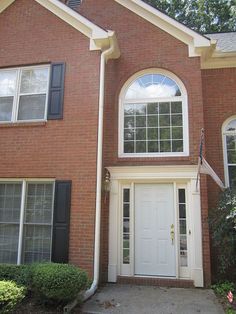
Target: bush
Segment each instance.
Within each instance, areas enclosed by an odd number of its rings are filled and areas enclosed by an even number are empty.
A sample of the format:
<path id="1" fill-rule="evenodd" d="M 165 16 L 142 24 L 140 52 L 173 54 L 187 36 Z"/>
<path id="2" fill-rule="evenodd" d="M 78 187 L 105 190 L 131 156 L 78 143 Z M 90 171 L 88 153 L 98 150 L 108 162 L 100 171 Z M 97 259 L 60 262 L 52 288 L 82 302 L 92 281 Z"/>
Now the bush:
<path id="1" fill-rule="evenodd" d="M 32 270 L 32 266 L 28 265 L 20 265 L 4 264 L 0 264 L 0 280 L 8 280 L 16 282 L 19 285 L 23 285 L 29 287 L 30 287 L 31 283 L 31 279 L 32 273 L 31 275 Z"/>
<path id="2" fill-rule="evenodd" d="M 221 198 L 217 207 L 210 212 L 210 216 L 209 220 L 211 229 L 212 239 L 213 246 L 215 247 L 215 255 L 217 260 L 215 263 L 217 267 L 216 271 L 218 278 L 222 278 L 226 279 L 228 276 L 228 280 L 236 278 L 236 194 L 234 190 L 227 189 L 222 193 Z"/>
<path id="3" fill-rule="evenodd" d="M 18 303 L 22 301 L 22 300 L 25 296 L 25 288 L 23 287 L 18 287 L 15 282 L 7 281 L 0 281 L 0 313 L 7 313 L 12 312 L 12 311 Z"/>
<path id="4" fill-rule="evenodd" d="M 87 274 L 82 270 L 72 265 L 65 264 L 47 263 L 35 265 L 32 280 L 33 290 L 36 294 L 42 301 L 65 304 L 70 301 L 77 297 L 78 293 L 87 287 L 88 279 Z"/>
<path id="5" fill-rule="evenodd" d="M 215 293 L 221 296 L 226 297 L 226 296 L 230 290 L 233 294 L 235 292 L 235 288 L 234 283 L 227 281 L 224 282 L 218 283 L 214 285 L 212 285 L 212 289 L 213 289 Z"/>

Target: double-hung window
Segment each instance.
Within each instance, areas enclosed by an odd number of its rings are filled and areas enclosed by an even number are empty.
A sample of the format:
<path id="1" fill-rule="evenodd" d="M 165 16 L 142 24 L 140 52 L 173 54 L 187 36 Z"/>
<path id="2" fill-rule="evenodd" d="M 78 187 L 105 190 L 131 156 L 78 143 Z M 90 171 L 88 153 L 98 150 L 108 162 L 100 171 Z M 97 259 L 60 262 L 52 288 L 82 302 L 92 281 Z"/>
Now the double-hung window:
<path id="1" fill-rule="evenodd" d="M 119 155 L 122 157 L 147 157 L 170 156 L 184 156 L 188 155 L 188 133 L 187 94 L 183 84 L 179 79 L 172 74 L 166 71 L 161 71 L 149 70 L 136 76 L 135 74 L 136 79 L 132 79 L 126 84 L 121 93 L 120 106 L 120 128 Z"/>
<path id="2" fill-rule="evenodd" d="M 21 67 L 23 68 L 6 69 L 0 70 L 0 123 L 30 121 L 41 121 L 46 120 L 47 114 L 47 106 L 49 86 L 50 66 L 48 65 L 41 65 L 43 66 Z"/>
<path id="3" fill-rule="evenodd" d="M 236 117 L 233 117 L 228 120 L 224 123 L 222 131 L 223 131 L 224 154 L 225 169 L 225 173 L 226 183 L 229 187 L 236 189 Z"/>
<path id="4" fill-rule="evenodd" d="M 53 213 L 54 187 L 54 182 L 50 181 L 40 182 L 23 180 L 23 181 L 0 182 L 0 263 L 7 263 L 16 264 L 38 262 L 51 260 L 52 233 Z"/>

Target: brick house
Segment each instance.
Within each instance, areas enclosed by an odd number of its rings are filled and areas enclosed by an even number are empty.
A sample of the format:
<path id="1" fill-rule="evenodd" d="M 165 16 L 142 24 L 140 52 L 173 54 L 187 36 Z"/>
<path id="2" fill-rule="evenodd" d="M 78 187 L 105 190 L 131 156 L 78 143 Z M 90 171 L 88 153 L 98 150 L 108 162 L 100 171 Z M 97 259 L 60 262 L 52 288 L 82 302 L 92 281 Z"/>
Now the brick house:
<path id="1" fill-rule="evenodd" d="M 236 183 L 236 145 L 236 33 L 231 33 L 202 36 L 150 6 L 139 0 L 94 0 L 72 1 L 46 0 L 1 0 L 0 5 L 0 214 L 0 263 L 27 263 L 45 260 L 59 262 L 69 262 L 86 269 L 94 281 L 95 288 L 99 280 L 112 282 L 134 280 L 148 283 L 161 277 L 166 284 L 206 286 L 211 283 L 210 243 L 207 218 L 209 208 L 213 207 L 220 190 L 212 179 L 201 174 L 200 187 L 196 189 L 200 129 L 205 128 L 206 143 L 205 152 L 207 160 L 228 186 Z"/>

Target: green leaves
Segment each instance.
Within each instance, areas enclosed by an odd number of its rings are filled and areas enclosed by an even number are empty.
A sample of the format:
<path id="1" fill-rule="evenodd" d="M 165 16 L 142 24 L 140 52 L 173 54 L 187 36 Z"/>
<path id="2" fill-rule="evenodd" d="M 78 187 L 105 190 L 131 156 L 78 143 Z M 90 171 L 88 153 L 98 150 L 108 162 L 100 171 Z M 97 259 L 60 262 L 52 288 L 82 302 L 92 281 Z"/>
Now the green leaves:
<path id="1" fill-rule="evenodd" d="M 198 0 L 194 1 L 190 0 L 143 0 L 147 3 L 151 5 L 164 12 L 178 21 L 186 25 L 192 29 L 201 33 L 210 33 L 219 32 L 236 31 L 236 0 Z"/>

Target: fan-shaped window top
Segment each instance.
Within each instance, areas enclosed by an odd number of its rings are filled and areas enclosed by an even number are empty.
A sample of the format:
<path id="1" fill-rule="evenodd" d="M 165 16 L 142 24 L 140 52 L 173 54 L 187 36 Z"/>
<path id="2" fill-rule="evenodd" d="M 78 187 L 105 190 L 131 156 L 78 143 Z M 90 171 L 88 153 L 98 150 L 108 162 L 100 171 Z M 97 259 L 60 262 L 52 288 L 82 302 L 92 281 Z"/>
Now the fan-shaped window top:
<path id="1" fill-rule="evenodd" d="M 126 93 L 125 98 L 126 100 L 131 99 L 138 99 L 157 98 L 172 97 L 177 96 L 181 96 L 181 92 L 179 87 L 176 83 L 175 81 L 164 75 L 158 74 L 148 74 L 139 78 L 132 83 L 129 87 Z"/>
<path id="2" fill-rule="evenodd" d="M 236 119 L 235 119 L 231 121 L 227 124 L 227 125 L 225 129 L 226 132 L 236 132 Z"/>

